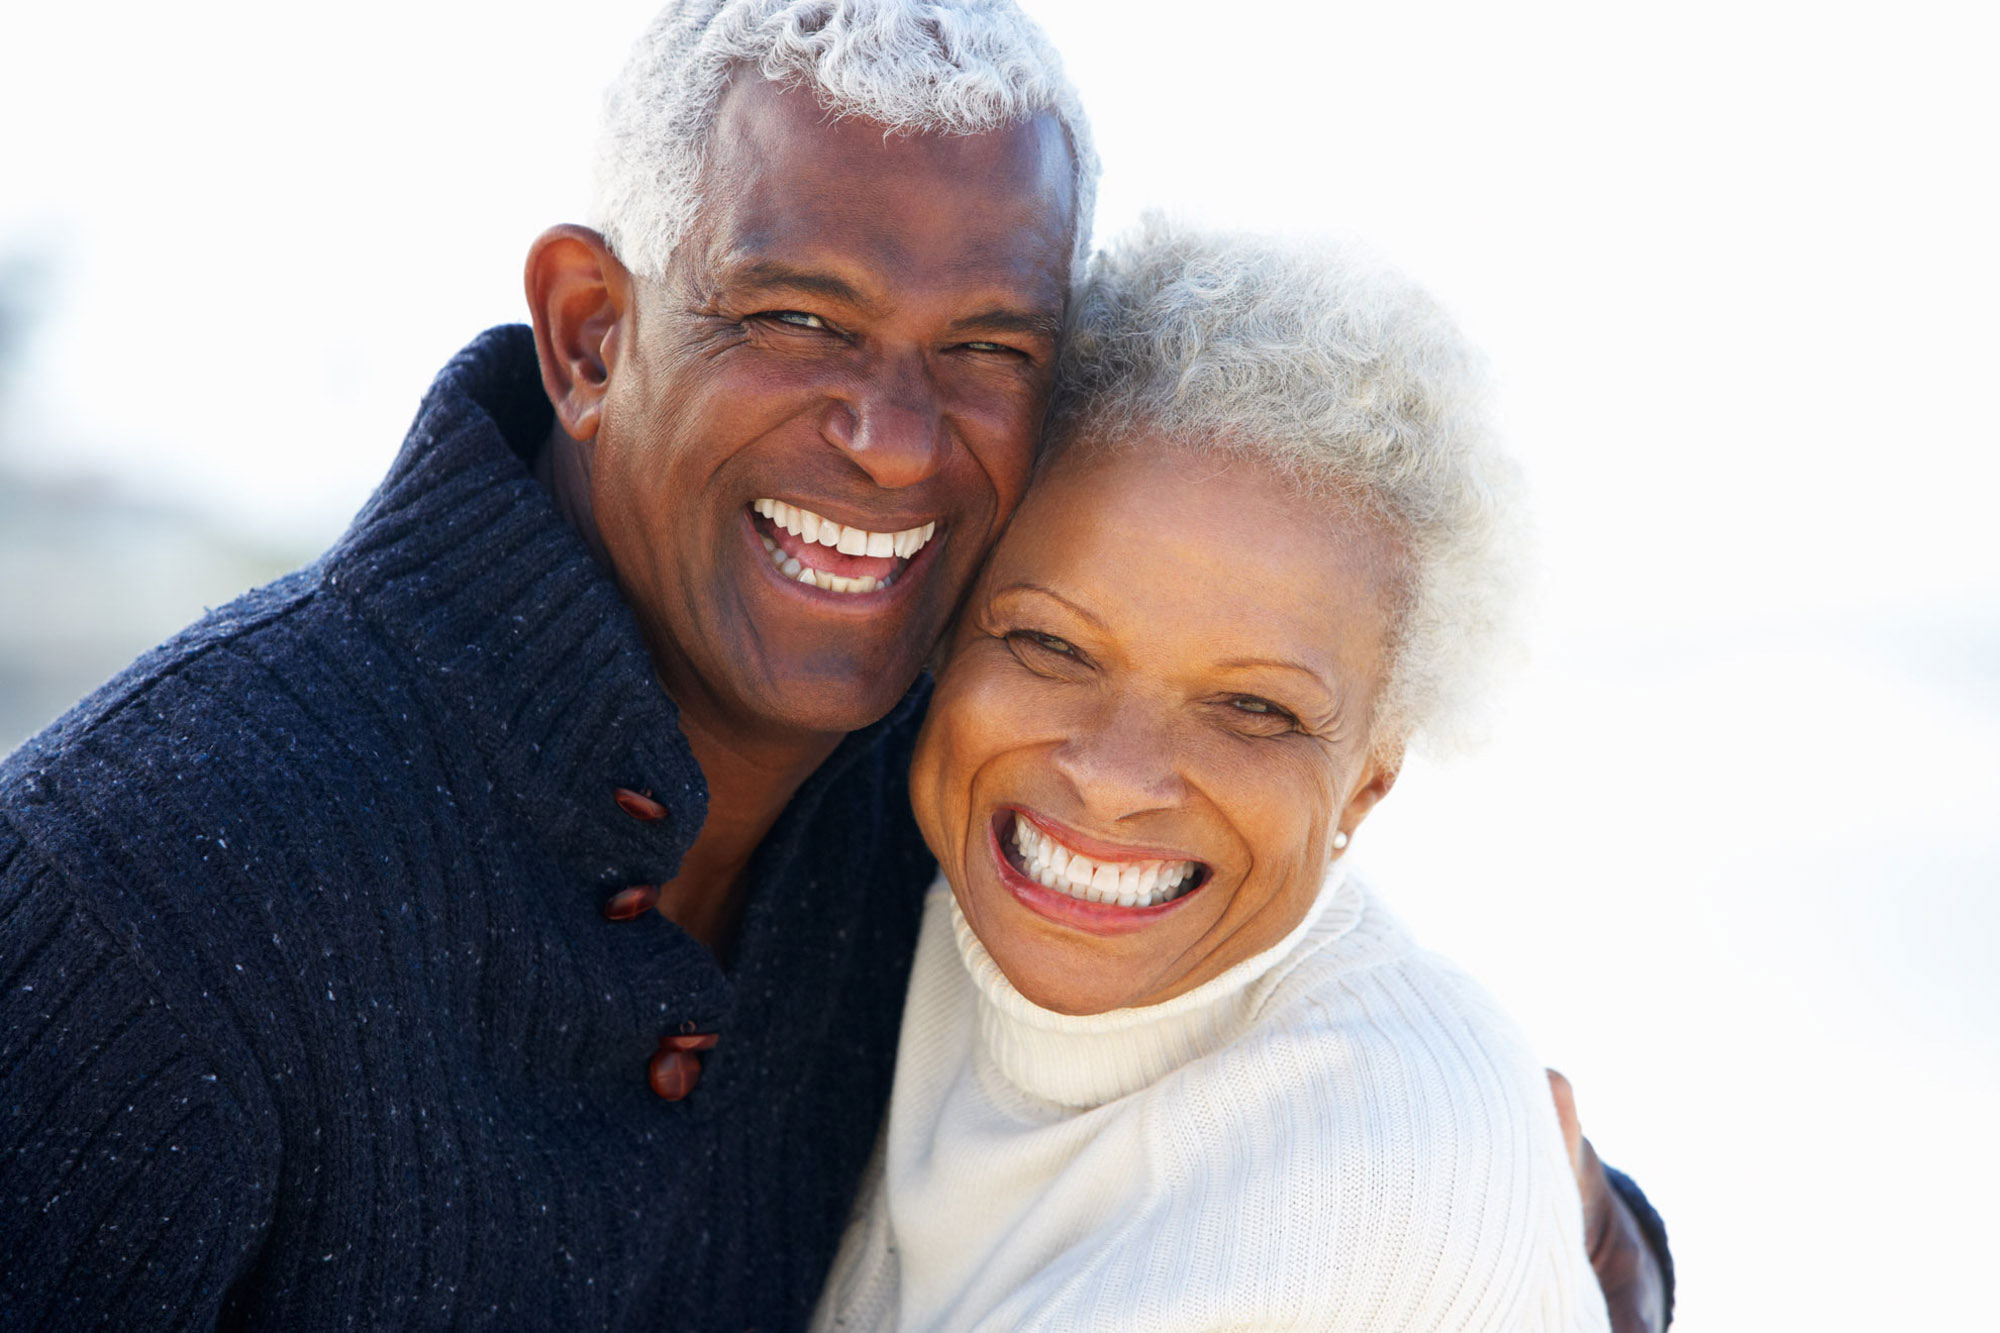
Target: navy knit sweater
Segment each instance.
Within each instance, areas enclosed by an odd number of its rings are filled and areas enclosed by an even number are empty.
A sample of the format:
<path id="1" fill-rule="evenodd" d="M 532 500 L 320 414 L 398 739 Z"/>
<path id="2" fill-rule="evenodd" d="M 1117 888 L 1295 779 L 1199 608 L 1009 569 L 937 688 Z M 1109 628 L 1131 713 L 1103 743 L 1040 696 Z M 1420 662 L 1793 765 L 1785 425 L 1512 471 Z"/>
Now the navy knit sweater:
<path id="1" fill-rule="evenodd" d="M 817 1294 L 886 1100 L 904 985 L 929 861 L 909 817 L 904 778 L 923 687 L 881 724 L 848 738 L 795 799 L 753 861 L 751 895 L 729 967 L 655 912 L 614 924 L 599 909 L 609 891 L 670 878 L 704 817 L 706 790 L 624 602 L 523 464 L 551 423 L 527 329 L 485 334 L 439 376 L 390 475 L 340 543 L 314 565 L 218 611 L 138 663 L 0 766 L 0 1326 L 251 1327 L 780 1328 L 801 1323 Z M 687 1026 L 721 1035 L 690 1098 L 669 1104 L 646 1081 L 659 1036 Z M 671 816 L 642 823 L 612 801 L 618 786 L 653 792 Z"/>

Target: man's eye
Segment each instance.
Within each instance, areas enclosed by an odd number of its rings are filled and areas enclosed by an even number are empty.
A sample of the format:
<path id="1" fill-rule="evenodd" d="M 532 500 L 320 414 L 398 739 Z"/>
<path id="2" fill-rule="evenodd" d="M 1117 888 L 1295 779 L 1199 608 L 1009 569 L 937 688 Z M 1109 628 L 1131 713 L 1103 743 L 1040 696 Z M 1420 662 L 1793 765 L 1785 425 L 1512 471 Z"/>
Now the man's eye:
<path id="1" fill-rule="evenodd" d="M 805 312 L 790 310 L 764 312 L 760 317 L 798 328 L 821 330 L 831 328 L 822 317 Z"/>
<path id="2" fill-rule="evenodd" d="M 1017 350 L 1000 343 L 984 341 L 971 341 L 960 345 L 969 350 L 985 353 L 1013 353 Z"/>

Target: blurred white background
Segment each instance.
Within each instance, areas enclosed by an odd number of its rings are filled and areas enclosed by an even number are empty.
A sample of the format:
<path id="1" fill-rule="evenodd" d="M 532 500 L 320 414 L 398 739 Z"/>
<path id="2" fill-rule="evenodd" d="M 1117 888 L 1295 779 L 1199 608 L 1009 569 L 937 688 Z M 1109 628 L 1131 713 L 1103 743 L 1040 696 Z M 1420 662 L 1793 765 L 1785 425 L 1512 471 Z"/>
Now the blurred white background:
<path id="1" fill-rule="evenodd" d="M 1087 96 L 1107 168 L 1097 234 L 1105 238 L 1150 204 L 1250 228 L 1358 232 L 1433 287 L 1489 352 L 1503 379 L 1509 431 L 1537 483 L 1546 573 L 1533 661 L 1489 750 L 1449 765 L 1414 764 L 1356 854 L 1422 935 L 1487 981 L 1578 1085 L 1587 1128 L 1659 1201 L 1675 1238 L 1686 1330 L 1990 1328 L 1987 1282 L 2000 1173 L 2000 546 L 1990 516 L 2000 463 L 1991 399 L 2000 295 L 1992 32 L 1986 7 L 1694 2 L 1665 9 L 1590 5 L 1032 0 Z M 338 6 L 76 4 L 16 9 L 0 31 L 0 750 L 14 745 L 159 636 L 333 538 L 384 468 L 431 373 L 480 327 L 521 317 L 519 263 L 543 224 L 582 218 L 597 95 L 654 4 L 354 3 Z"/>

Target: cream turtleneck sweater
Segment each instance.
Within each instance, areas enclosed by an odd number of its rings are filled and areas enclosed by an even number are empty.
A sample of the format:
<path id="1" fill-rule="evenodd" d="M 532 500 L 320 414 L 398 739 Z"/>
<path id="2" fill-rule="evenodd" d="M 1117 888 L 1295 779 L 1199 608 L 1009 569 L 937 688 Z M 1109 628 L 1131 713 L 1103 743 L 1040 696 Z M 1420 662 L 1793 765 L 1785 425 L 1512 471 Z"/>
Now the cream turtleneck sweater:
<path id="1" fill-rule="evenodd" d="M 816 1329 L 1149 1330 L 1606 1330 L 1607 1315 L 1583 1247 L 1579 1201 L 1540 1065 L 1488 997 L 1447 962 L 1421 951 L 1366 890 L 1335 872 L 1304 921 L 1273 948 L 1167 1003 L 1079 1018 L 1038 1008 L 1012 987 L 971 931 L 942 879 L 930 890 L 907 1001 L 888 1123 L 815 1320 Z"/>

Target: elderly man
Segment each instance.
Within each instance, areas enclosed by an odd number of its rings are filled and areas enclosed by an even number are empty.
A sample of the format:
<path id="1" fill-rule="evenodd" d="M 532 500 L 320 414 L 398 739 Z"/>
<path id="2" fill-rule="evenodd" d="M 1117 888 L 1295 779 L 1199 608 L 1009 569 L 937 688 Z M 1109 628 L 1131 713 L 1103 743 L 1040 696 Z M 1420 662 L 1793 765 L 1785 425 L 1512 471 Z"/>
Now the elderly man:
<path id="1" fill-rule="evenodd" d="M 1084 245 L 1096 167 L 1080 111 L 1044 38 L 1005 1 L 687 0 L 658 19 L 610 101 L 598 231 L 559 227 L 536 242 L 526 270 L 534 327 L 485 334 L 440 374 L 390 474 L 342 540 L 314 564 L 217 612 L 142 660 L 0 766 L 0 1324 L 777 1328 L 801 1323 L 816 1297 L 881 1115 L 928 858 L 907 816 L 904 767 L 925 699 L 923 659 L 1027 482 L 1074 257 Z M 1635 1312 L 1660 1307 L 1653 1258 L 1590 1173 L 1609 1265 L 1636 1266 Z"/>

